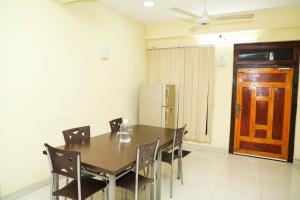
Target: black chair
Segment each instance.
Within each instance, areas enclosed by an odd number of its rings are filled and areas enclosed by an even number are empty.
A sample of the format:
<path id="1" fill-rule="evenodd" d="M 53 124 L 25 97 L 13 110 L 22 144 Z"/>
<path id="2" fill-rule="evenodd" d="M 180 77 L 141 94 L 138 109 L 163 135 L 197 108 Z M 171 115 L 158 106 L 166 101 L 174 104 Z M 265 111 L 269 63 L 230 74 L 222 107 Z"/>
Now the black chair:
<path id="1" fill-rule="evenodd" d="M 177 178 L 180 179 L 181 179 L 181 183 L 183 184 L 183 180 L 182 163 L 182 144 L 183 136 L 186 132 L 186 124 L 184 127 L 176 129 L 174 134 L 172 146 L 171 150 L 170 151 L 172 152 L 164 151 L 162 153 L 162 161 L 171 165 L 170 190 L 170 198 L 172 198 L 173 192 L 173 163 L 175 159 L 178 159 L 179 164 L 178 167 L 179 167 L 177 170 Z M 178 154 L 175 154 L 176 148 L 178 152 Z"/>
<path id="2" fill-rule="evenodd" d="M 135 194 L 135 200 L 139 200 L 138 195 L 139 190 L 143 188 L 148 184 L 153 183 L 154 185 L 153 195 L 155 199 L 156 197 L 156 171 L 155 160 L 157 153 L 159 141 L 159 139 L 147 144 L 137 146 L 137 155 L 136 159 L 135 170 L 128 173 L 122 177 L 117 180 L 116 185 Z M 139 174 L 139 171 L 146 168 L 151 166 L 152 170 L 152 177 L 147 177 Z"/>
<path id="3" fill-rule="evenodd" d="M 76 143 L 81 143 L 88 142 L 90 139 L 90 126 L 86 126 L 82 127 L 74 128 L 62 131 L 64 137 L 65 143 L 66 145 L 70 145 Z"/>
<path id="4" fill-rule="evenodd" d="M 55 148 L 45 143 L 45 146 L 49 160 L 51 173 L 51 181 L 50 186 L 51 190 L 50 199 L 54 197 L 59 197 L 59 196 L 68 198 L 76 200 L 83 200 L 90 197 L 97 192 L 104 189 L 108 183 L 94 179 L 89 176 L 82 176 L 81 170 L 80 157 L 80 153 L 73 151 L 67 151 Z M 55 191 L 53 188 L 54 174 L 61 175 L 73 179 L 72 181 L 62 188 Z"/>
<path id="5" fill-rule="evenodd" d="M 120 130 L 120 126 L 123 122 L 123 119 L 122 118 L 119 118 L 109 121 L 110 126 L 112 134 L 113 133 L 118 132 Z"/>

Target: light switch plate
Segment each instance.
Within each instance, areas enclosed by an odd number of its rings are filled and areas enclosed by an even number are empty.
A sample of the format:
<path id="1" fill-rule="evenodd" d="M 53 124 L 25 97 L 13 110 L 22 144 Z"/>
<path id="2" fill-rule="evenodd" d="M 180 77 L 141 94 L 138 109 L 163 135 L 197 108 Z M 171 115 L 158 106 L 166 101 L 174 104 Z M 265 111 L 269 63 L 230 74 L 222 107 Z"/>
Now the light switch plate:
<path id="1" fill-rule="evenodd" d="M 108 60 L 109 56 L 109 49 L 106 45 L 106 47 L 101 48 L 101 59 L 104 60 Z"/>

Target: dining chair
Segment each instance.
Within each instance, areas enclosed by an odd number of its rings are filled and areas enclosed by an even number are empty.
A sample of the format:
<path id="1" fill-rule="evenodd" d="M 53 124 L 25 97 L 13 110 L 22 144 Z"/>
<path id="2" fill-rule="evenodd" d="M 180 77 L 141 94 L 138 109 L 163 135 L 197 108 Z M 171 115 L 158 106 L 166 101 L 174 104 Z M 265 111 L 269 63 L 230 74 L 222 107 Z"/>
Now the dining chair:
<path id="1" fill-rule="evenodd" d="M 120 130 L 120 126 L 123 122 L 123 119 L 122 118 L 119 118 L 109 121 L 110 126 L 112 134 L 113 133 L 118 132 Z"/>
<path id="2" fill-rule="evenodd" d="M 173 139 L 171 153 L 167 151 L 163 151 L 162 154 L 162 160 L 160 161 L 167 163 L 171 165 L 171 169 L 170 186 L 170 198 L 172 198 L 173 192 L 173 164 L 175 159 L 178 159 L 179 164 L 178 162 L 177 177 L 179 179 L 181 179 L 181 183 L 183 184 L 183 179 L 182 160 L 182 144 L 183 136 L 186 132 L 186 124 L 181 128 L 176 129 L 174 134 Z M 175 155 L 175 152 L 177 148 L 178 154 Z"/>
<path id="3" fill-rule="evenodd" d="M 116 185 L 135 194 L 135 200 L 139 200 L 138 194 L 139 190 L 143 188 L 144 188 L 144 186 L 148 184 L 153 183 L 154 187 L 153 188 L 153 196 L 155 200 L 156 198 L 156 163 L 156 159 L 159 142 L 159 139 L 147 144 L 138 145 L 137 148 L 137 153 L 135 166 L 133 171 L 130 172 L 125 175 L 117 180 Z M 149 177 L 138 174 L 140 170 L 147 168 L 147 167 L 151 167 L 151 176 L 153 177 Z M 126 192 L 125 194 L 125 199 L 126 197 Z"/>
<path id="4" fill-rule="evenodd" d="M 90 197 L 97 192 L 106 188 L 107 184 L 106 182 L 94 179 L 89 176 L 84 176 L 81 172 L 80 153 L 75 151 L 67 151 L 55 148 L 47 144 L 44 144 L 47 153 L 50 166 L 51 175 L 50 192 L 50 199 L 53 199 L 55 197 L 63 197 L 72 199 L 77 200 L 83 200 Z M 55 191 L 54 190 L 54 175 L 60 175 L 74 179 L 65 186 Z"/>
<path id="5" fill-rule="evenodd" d="M 64 137 L 65 143 L 66 145 L 70 145 L 76 143 L 82 143 L 86 142 L 90 140 L 90 126 L 82 126 L 84 127 L 79 127 L 66 130 L 62 131 Z"/>
<path id="6" fill-rule="evenodd" d="M 77 143 L 84 143 L 89 142 L 90 138 L 90 126 L 82 126 L 84 127 L 80 127 L 69 129 L 62 131 L 64 138 L 66 146 L 67 145 L 71 145 Z M 66 178 L 66 184 L 70 183 L 69 182 L 69 178 Z"/>
<path id="7" fill-rule="evenodd" d="M 62 131 L 66 145 L 72 145 L 76 143 L 82 143 L 80 144 L 86 143 L 90 141 L 90 126 L 82 126 L 84 127 L 80 127 L 69 129 Z M 81 167 L 86 171 L 88 171 L 99 175 L 99 177 L 103 177 L 107 176 L 105 174 L 100 172 L 93 169 L 90 169 L 86 167 Z M 93 175 L 83 172 L 81 173 L 87 176 L 93 177 Z M 66 180 L 66 184 L 69 184 L 69 179 L 67 176 Z"/>

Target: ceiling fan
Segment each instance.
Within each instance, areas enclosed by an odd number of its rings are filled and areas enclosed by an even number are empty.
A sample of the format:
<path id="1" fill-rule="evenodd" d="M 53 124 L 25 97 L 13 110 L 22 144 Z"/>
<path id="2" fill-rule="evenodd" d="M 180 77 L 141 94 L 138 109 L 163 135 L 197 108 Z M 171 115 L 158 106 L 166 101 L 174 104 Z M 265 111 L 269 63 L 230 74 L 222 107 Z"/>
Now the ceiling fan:
<path id="1" fill-rule="evenodd" d="M 83 2 L 94 1 L 96 0 L 53 0 L 55 1 L 62 4 L 67 4 L 78 3 Z"/>
<path id="2" fill-rule="evenodd" d="M 204 2 L 204 7 L 203 12 L 201 16 L 198 15 L 182 9 L 175 7 L 170 8 L 170 10 L 171 10 L 184 15 L 190 17 L 198 23 L 190 29 L 190 31 L 194 31 L 201 27 L 202 26 L 208 25 L 211 21 L 216 21 L 235 20 L 250 19 L 254 17 L 254 14 L 242 14 L 224 15 L 209 15 L 207 11 L 207 0 L 203 0 Z"/>

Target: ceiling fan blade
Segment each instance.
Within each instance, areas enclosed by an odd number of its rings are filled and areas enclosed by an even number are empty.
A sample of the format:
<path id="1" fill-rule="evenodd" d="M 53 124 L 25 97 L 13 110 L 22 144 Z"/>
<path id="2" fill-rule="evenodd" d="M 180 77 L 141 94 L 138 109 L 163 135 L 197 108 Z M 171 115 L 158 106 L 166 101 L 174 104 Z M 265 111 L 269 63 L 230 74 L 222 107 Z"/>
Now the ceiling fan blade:
<path id="1" fill-rule="evenodd" d="M 195 31 L 203 25 L 201 23 L 197 23 L 197 24 L 190 28 L 189 31 L 195 32 L 193 31 Z"/>
<path id="2" fill-rule="evenodd" d="M 217 21 L 230 20 L 237 20 L 246 19 L 250 19 L 254 17 L 254 14 L 237 14 L 235 15 L 215 15 L 209 16 L 211 20 Z"/>
<path id="3" fill-rule="evenodd" d="M 187 11 L 174 7 L 173 7 L 169 9 L 173 11 L 174 11 L 183 15 L 185 15 L 191 17 L 195 19 L 199 19 L 201 17 L 197 15 Z"/>
<path id="4" fill-rule="evenodd" d="M 80 3 L 92 1 L 97 1 L 95 0 L 53 0 L 61 4 L 69 4 Z"/>

